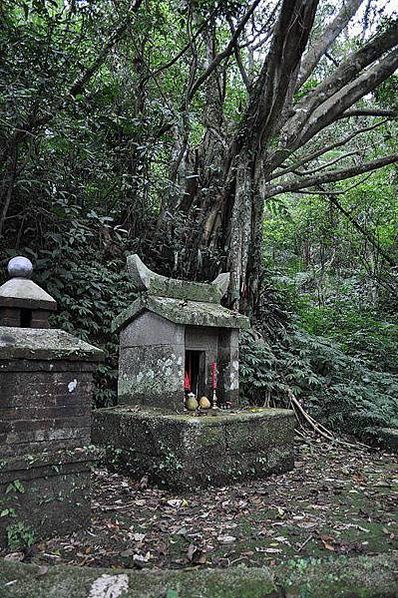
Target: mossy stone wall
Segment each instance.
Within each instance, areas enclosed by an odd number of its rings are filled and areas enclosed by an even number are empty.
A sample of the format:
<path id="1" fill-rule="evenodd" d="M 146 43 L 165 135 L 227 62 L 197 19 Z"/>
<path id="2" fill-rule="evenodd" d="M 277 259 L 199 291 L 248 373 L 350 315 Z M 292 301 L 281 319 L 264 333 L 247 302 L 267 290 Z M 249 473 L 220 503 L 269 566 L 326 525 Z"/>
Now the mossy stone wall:
<path id="1" fill-rule="evenodd" d="M 18 527 L 34 541 L 55 535 L 61 535 L 89 525 L 91 510 L 91 487 L 90 478 L 93 453 L 80 449 L 72 449 L 40 455 L 31 454 L 22 457 L 3 459 L 0 464 L 0 547 L 8 544 L 14 527 Z"/>
<path id="2" fill-rule="evenodd" d="M 183 490 L 199 486 L 223 485 L 237 481 L 264 477 L 273 473 L 280 473 L 293 468 L 294 415 L 290 410 L 266 409 L 226 415 L 198 417 L 186 415 L 174 415 L 119 407 L 94 411 L 92 437 L 94 443 L 104 448 L 108 465 L 126 472 L 133 478 L 148 474 L 153 481 L 172 488 Z"/>

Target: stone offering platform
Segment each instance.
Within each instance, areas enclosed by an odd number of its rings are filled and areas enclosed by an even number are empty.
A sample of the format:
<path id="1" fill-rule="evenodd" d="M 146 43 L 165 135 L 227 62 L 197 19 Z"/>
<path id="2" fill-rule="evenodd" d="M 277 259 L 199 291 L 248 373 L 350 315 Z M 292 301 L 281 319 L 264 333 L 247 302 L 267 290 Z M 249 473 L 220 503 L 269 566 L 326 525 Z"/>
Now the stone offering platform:
<path id="1" fill-rule="evenodd" d="M 151 409 L 118 406 L 94 411 L 93 417 L 92 441 L 105 450 L 107 465 L 125 473 L 136 479 L 148 474 L 151 481 L 180 490 L 211 485 L 220 486 L 243 480 L 262 478 L 274 473 L 282 473 L 294 468 L 293 447 L 295 418 L 292 411 L 280 409 L 250 409 L 229 413 L 220 410 L 218 415 L 199 416 L 186 414 L 167 414 Z"/>

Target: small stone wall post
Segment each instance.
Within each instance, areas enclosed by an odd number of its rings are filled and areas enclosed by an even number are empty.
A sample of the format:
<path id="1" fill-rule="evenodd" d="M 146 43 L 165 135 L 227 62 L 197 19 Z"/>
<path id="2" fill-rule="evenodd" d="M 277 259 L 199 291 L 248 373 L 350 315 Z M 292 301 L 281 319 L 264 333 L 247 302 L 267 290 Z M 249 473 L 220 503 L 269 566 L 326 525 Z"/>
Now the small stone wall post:
<path id="1" fill-rule="evenodd" d="M 94 457 L 87 448 L 91 441 L 91 420 L 92 378 L 98 361 L 102 359 L 102 351 L 63 331 L 48 328 L 48 315 L 57 308 L 54 299 L 30 280 L 33 265 L 25 258 L 13 258 L 8 268 L 11 279 L 0 288 L 0 509 L 0 544 L 24 542 L 77 530 L 90 522 L 90 466 Z"/>

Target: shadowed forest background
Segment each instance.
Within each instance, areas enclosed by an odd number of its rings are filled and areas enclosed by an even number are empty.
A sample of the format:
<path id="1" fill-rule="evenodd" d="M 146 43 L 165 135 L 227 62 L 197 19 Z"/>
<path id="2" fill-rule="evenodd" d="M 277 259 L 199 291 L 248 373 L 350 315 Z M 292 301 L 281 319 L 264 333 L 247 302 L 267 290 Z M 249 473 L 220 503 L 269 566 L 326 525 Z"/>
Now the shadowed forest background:
<path id="1" fill-rule="evenodd" d="M 178 278 L 211 280 L 221 271 L 233 272 L 228 305 L 249 315 L 255 328 L 241 338 L 243 400 L 260 405 L 288 405 L 293 398 L 338 433 L 377 437 L 378 428 L 398 426 L 397 199 L 398 24 L 392 2 L 349 0 L 342 2 L 243 0 L 97 0 L 3 0 L 0 9 L 0 257 L 2 267 L 13 255 L 25 255 L 34 261 L 36 280 L 59 302 L 54 324 L 106 349 L 108 358 L 97 374 L 96 405 L 109 405 L 116 400 L 117 338 L 110 331 L 110 323 L 133 295 L 124 271 L 126 255 L 136 252 L 152 270 Z"/>

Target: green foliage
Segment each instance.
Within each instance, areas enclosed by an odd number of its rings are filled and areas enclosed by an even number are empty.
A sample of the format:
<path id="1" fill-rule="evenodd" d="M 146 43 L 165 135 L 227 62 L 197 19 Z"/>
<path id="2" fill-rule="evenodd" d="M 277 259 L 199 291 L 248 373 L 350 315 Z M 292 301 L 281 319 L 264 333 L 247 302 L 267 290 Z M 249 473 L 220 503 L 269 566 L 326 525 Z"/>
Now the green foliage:
<path id="1" fill-rule="evenodd" d="M 132 1 L 62 2 L 50 0 L 3 0 L 0 11 L 0 205 L 0 238 L 1 266 L 15 253 L 30 256 L 35 264 L 35 280 L 57 299 L 59 311 L 51 323 L 105 349 L 108 359 L 97 371 L 95 402 L 99 407 L 115 402 L 118 338 L 110 332 L 111 320 L 133 300 L 132 288 L 124 272 L 126 254 L 136 252 L 158 272 L 201 280 L 219 272 L 225 265 L 228 245 L 216 218 L 213 223 L 203 218 L 205 208 L 221 197 L 231 138 L 238 129 L 249 99 L 239 66 L 232 58 L 221 62 L 209 80 L 188 103 L 189 88 L 208 65 L 208 33 L 214 25 L 214 53 L 224 50 L 231 35 L 230 27 L 238 22 L 250 4 L 247 0 L 185 2 L 149 0 L 132 16 Z M 394 395 L 397 354 L 397 334 L 391 290 L 395 272 L 387 272 L 379 253 L 323 195 L 314 195 L 275 197 L 268 202 L 268 216 L 264 225 L 264 256 L 271 269 L 280 269 L 277 283 L 296 318 L 297 329 L 285 328 L 288 319 L 279 296 L 272 291 L 269 280 L 263 280 L 256 302 L 269 343 L 244 338 L 242 373 L 246 397 L 251 401 L 285 402 L 288 387 L 319 409 L 331 420 L 329 407 L 349 386 L 367 414 L 370 387 L 380 407 L 382 382 L 375 377 L 369 386 L 361 384 L 361 375 L 386 376 L 388 390 Z M 352 189 L 349 181 L 334 186 L 342 205 L 394 260 L 398 257 L 396 233 L 397 216 L 396 174 L 392 166 Z M 255 45 L 266 35 L 270 7 L 266 3 L 255 12 L 239 55 L 250 81 L 260 72 L 262 51 L 250 49 L 249 37 Z M 386 125 L 350 145 L 354 162 L 362 152 L 368 159 L 396 150 L 396 137 Z M 374 92 L 375 102 L 388 108 L 395 106 L 397 78 L 393 76 Z M 335 68 L 328 58 L 295 95 L 297 100 L 314 91 L 321 79 Z M 330 49 L 330 55 L 339 62 L 358 42 L 347 36 Z M 333 393 L 329 392 L 322 368 L 315 362 L 318 350 L 333 373 Z M 316 164 L 319 173 L 330 161 L 342 159 L 346 149 L 324 153 Z M 336 139 L 353 131 L 352 119 L 342 119 L 331 131 Z M 318 12 L 316 28 L 333 15 L 335 6 L 326 3 Z M 123 24 L 126 28 L 110 52 L 103 54 L 104 40 L 110 40 Z M 204 225 L 215 232 L 205 249 L 201 244 Z M 276 132 L 268 149 L 277 149 L 280 140 Z M 180 205 L 186 201 L 191 202 L 190 219 Z M 341 345 L 319 340 L 320 335 L 331 337 Z M 379 421 L 391 421 L 389 407 Z M 232 206 L 223 207 L 225 221 Z M 286 155 L 286 167 L 295 159 Z"/>
<path id="2" fill-rule="evenodd" d="M 338 344 L 325 338 L 314 336 L 294 328 L 283 337 L 270 342 L 247 333 L 243 335 L 241 349 L 241 364 L 242 390 L 246 398 L 253 404 L 262 405 L 271 397 L 271 404 L 289 406 L 288 391 L 292 391 L 314 415 L 336 430 L 361 435 L 365 433 L 377 435 L 377 429 L 381 427 L 398 427 L 398 376 L 384 372 L 377 372 L 360 358 L 347 355 Z"/>
<path id="3" fill-rule="evenodd" d="M 251 401 L 262 401 L 264 396 L 279 397 L 279 401 L 287 405 L 288 388 L 318 417 L 336 430 L 358 434 L 377 434 L 377 428 L 398 426 L 398 322 L 396 318 L 396 273 L 382 253 L 388 254 L 392 261 L 398 257 L 396 226 L 398 212 L 396 171 L 391 167 L 354 186 L 346 182 L 330 187 L 342 210 L 325 195 L 290 196 L 282 198 L 290 217 L 270 208 L 264 226 L 266 259 L 272 268 L 280 270 L 274 280 L 293 314 L 294 325 L 283 337 L 258 343 L 245 341 L 242 352 L 244 387 Z M 373 132 L 366 140 L 369 148 L 374 148 Z M 339 157 L 338 151 L 325 156 L 325 161 Z M 395 145 L 387 134 L 383 142 Z M 383 143 L 380 133 L 378 143 Z"/>
<path id="4" fill-rule="evenodd" d="M 14 551 L 23 548 L 28 548 L 34 544 L 35 540 L 35 533 L 29 526 L 24 523 L 20 521 L 9 525 L 6 529 L 7 544 L 10 550 Z"/>
<path id="5" fill-rule="evenodd" d="M 318 307 L 313 306 L 307 303 L 299 312 L 299 322 L 307 332 L 317 335 L 324 335 L 339 342 L 343 350 L 350 355 L 359 357 L 368 363 L 369 367 L 379 371 L 384 371 L 398 374 L 398 324 L 380 319 L 381 314 L 376 310 L 356 309 L 352 301 L 336 301 L 331 304 Z"/>

